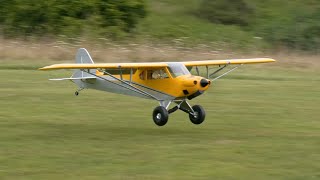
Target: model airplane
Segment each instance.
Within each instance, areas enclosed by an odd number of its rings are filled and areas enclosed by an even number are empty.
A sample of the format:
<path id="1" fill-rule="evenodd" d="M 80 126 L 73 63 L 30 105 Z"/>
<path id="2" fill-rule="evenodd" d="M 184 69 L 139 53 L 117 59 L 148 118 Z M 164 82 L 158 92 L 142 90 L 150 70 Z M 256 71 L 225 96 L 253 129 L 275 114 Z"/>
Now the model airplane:
<path id="1" fill-rule="evenodd" d="M 205 92 L 209 88 L 213 81 L 218 79 L 244 64 L 274 62 L 275 60 L 267 58 L 245 59 L 221 60 L 190 61 L 186 62 L 160 62 L 138 63 L 101 63 L 95 64 L 86 49 L 82 48 L 77 51 L 75 64 L 56 64 L 40 68 L 40 70 L 71 69 L 75 69 L 74 73 L 70 78 L 52 79 L 53 80 L 70 80 L 76 84 L 79 88 L 75 93 L 76 97 L 82 89 L 93 89 L 115 93 L 128 95 L 157 100 L 160 105 L 153 110 L 153 119 L 155 124 L 162 126 L 167 123 L 169 115 L 179 109 L 187 113 L 192 123 L 197 124 L 201 124 L 205 118 L 205 110 L 199 105 L 192 106 L 186 101 L 197 97 Z M 214 75 L 226 67 L 233 64 L 237 65 L 221 75 L 211 79 Z M 201 77 L 199 71 L 200 66 L 206 67 L 206 77 Z M 209 74 L 209 66 L 219 66 L 219 68 L 213 72 Z M 191 75 L 190 71 L 194 67 L 198 75 Z M 169 108 L 171 103 L 177 104 L 173 108 Z"/>

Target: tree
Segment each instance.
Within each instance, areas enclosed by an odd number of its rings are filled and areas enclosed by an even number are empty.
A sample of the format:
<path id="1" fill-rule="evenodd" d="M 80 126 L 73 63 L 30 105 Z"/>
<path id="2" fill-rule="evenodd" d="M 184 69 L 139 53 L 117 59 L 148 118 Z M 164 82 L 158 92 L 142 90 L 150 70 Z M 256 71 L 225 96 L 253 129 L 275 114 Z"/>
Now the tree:
<path id="1" fill-rule="evenodd" d="M 219 23 L 229 25 L 240 25 L 244 26 L 249 24 L 250 20 L 250 18 L 253 14 L 253 8 L 252 8 L 243 0 L 203 0 L 201 4 L 197 14 L 202 18 L 206 19 L 214 23 Z"/>
<path id="2" fill-rule="evenodd" d="M 41 36 L 51 34 L 55 35 L 60 34 L 64 34 L 76 36 L 82 34 L 85 30 L 89 29 L 93 31 L 97 29 L 106 29 L 112 31 L 113 27 L 121 31 L 128 33 L 132 32 L 139 20 L 146 16 L 145 4 L 144 0 L 119 0 L 115 1 L 111 0 L 75 0 L 71 1 L 67 0 L 48 0 L 44 1 L 34 0 L 13 0 L 9 1 L 5 0 L 0 0 L 0 22 L 5 36 L 28 36 L 32 35 Z"/>

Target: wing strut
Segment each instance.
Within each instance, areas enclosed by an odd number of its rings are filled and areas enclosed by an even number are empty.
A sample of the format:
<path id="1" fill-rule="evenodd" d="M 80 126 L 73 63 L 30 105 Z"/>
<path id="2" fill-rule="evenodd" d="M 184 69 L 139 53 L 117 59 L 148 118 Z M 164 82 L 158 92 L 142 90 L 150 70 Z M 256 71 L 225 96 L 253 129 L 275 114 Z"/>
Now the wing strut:
<path id="1" fill-rule="evenodd" d="M 196 70 L 198 77 L 200 75 L 199 71 L 198 66 L 196 66 Z"/>
<path id="2" fill-rule="evenodd" d="M 239 64 L 241 65 L 236 66 L 224 73 L 213 79 L 210 80 L 213 81 L 214 81 L 224 76 L 238 68 L 244 64 Z M 218 72 L 227 66 L 226 64 L 225 66 L 224 66 L 216 71 L 216 72 L 212 73 L 215 74 L 217 71 Z"/>
<path id="3" fill-rule="evenodd" d="M 209 68 L 207 64 L 206 66 L 207 78 L 211 78 L 209 76 Z"/>
<path id="4" fill-rule="evenodd" d="M 220 68 L 209 75 L 209 79 L 210 78 L 215 74 L 219 72 L 225 68 L 226 67 L 228 66 L 226 65 L 225 65 L 221 67 L 219 65 Z"/>
<path id="5" fill-rule="evenodd" d="M 219 69 L 215 70 L 213 73 L 209 74 L 209 67 L 208 65 L 204 66 L 206 67 L 206 74 L 208 79 L 212 79 L 210 80 L 213 81 L 217 80 L 222 77 L 228 74 L 238 68 L 244 64 L 240 64 L 236 66 L 224 73 L 214 78 L 213 79 L 213 75 L 217 74 L 219 72 L 225 68 L 229 65 L 231 64 L 229 63 L 230 64 L 226 64 L 222 66 L 219 65 Z M 196 65 L 196 70 L 198 75 L 199 75 L 199 71 Z"/>
<path id="6" fill-rule="evenodd" d="M 132 82 L 133 70 L 134 69 L 130 68 L 130 85 Z"/>

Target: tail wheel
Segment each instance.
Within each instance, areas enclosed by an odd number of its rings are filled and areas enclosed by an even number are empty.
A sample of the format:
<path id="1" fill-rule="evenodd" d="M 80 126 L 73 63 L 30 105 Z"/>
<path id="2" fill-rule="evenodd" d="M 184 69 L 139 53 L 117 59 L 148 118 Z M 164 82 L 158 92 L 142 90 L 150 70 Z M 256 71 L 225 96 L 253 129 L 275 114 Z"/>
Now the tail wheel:
<path id="1" fill-rule="evenodd" d="M 206 114 L 205 113 L 204 108 L 203 110 L 202 106 L 198 105 L 194 105 L 192 108 L 194 112 L 193 114 L 189 114 L 189 118 L 192 123 L 195 124 L 201 124 L 205 119 Z"/>
<path id="2" fill-rule="evenodd" d="M 161 126 L 165 125 L 167 123 L 169 115 L 167 110 L 165 110 L 167 109 L 161 106 L 159 106 L 155 108 L 153 112 L 153 120 L 156 125 Z"/>

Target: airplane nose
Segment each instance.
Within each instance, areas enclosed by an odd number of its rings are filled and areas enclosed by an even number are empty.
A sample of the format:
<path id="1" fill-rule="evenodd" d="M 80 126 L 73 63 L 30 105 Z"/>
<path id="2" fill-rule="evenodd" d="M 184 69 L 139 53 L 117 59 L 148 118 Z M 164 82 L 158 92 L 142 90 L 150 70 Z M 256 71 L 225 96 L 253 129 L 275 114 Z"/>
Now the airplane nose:
<path id="1" fill-rule="evenodd" d="M 208 80 L 203 78 L 204 79 L 201 79 L 200 83 L 201 87 L 206 87 L 209 83 L 210 85 L 210 81 L 208 81 Z"/>

